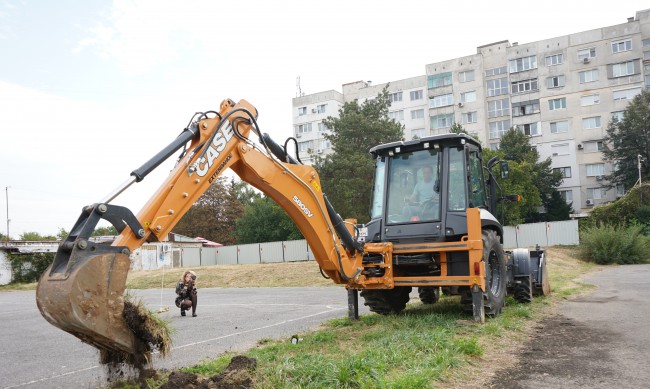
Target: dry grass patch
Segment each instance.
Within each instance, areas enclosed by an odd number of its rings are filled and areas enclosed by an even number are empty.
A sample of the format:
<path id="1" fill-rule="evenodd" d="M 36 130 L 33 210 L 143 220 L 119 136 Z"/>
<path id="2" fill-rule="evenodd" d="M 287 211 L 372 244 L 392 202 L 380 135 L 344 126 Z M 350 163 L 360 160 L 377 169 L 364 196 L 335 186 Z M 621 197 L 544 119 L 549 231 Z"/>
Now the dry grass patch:
<path id="1" fill-rule="evenodd" d="M 260 287 L 296 287 L 329 286 L 335 285 L 331 280 L 323 278 L 320 272 L 318 264 L 312 260 L 308 262 L 295 262 L 264 264 L 220 265 L 188 268 L 187 270 L 192 270 L 197 274 L 198 288 L 205 288 L 220 287 L 227 288 Z M 163 270 L 150 270 L 146 271 L 130 271 L 127 280 L 127 288 L 134 289 L 160 288 L 163 277 Z M 164 288 L 173 288 L 185 269 L 164 269 Z"/>

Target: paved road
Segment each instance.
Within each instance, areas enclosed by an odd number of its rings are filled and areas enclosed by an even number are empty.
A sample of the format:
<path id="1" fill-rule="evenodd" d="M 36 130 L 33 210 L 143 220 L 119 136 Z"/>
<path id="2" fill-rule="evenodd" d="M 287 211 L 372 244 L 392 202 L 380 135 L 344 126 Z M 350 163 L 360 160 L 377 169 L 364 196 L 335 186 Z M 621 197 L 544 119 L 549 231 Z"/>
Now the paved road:
<path id="1" fill-rule="evenodd" d="M 566 301 L 558 306 L 558 314 L 546 319 L 537 325 L 530 343 L 523 349 L 517 366 L 499 371 L 487 387 L 503 389 L 532 388 L 562 389 L 567 388 L 641 388 L 650 386 L 650 370 L 648 366 L 648 351 L 650 347 L 650 265 L 628 265 L 610 267 L 584 277 L 583 282 L 598 286 L 595 291 Z"/>
<path id="2" fill-rule="evenodd" d="M 198 317 L 181 317 L 173 302 L 175 294 L 171 288 L 162 291 L 162 306 L 169 306 L 171 311 L 160 315 L 170 320 L 177 331 L 173 338 L 172 356 L 165 359 L 154 359 L 154 368 L 175 368 L 193 365 L 208 357 L 215 357 L 226 351 L 243 351 L 255 345 L 259 339 L 285 337 L 315 328 L 321 323 L 331 318 L 347 316 L 347 294 L 343 287 L 324 287 L 320 288 L 285 288 L 199 289 Z M 0 384 L 0 388 L 96 388 L 106 384 L 106 373 L 98 362 L 98 352 L 92 347 L 46 322 L 42 317 L 35 304 L 35 292 L 30 291 L 0 293 Z M 157 310 L 161 305 L 161 290 L 145 290 L 131 292 L 143 299 L 152 310 Z M 360 302 L 361 313 L 366 313 L 368 309 Z"/>

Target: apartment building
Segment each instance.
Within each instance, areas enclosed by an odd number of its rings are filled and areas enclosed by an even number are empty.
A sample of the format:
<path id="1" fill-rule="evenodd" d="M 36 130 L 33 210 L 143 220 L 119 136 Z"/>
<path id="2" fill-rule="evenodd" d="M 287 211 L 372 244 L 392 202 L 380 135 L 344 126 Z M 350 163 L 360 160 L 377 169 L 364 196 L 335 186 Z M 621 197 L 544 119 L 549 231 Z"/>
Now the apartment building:
<path id="1" fill-rule="evenodd" d="M 524 44 L 506 41 L 479 46 L 473 55 L 425 65 L 425 75 L 376 85 L 361 81 L 342 85 L 342 94 L 334 90 L 293 98 L 294 131 L 299 143 L 301 160 L 311 164 L 314 156 L 331 152 L 331 147 L 323 136 L 328 130 L 321 121 L 329 116 L 337 116 L 342 103 L 357 99 L 360 103 L 376 96 L 388 83 L 391 102 L 389 116 L 403 124 L 406 139 L 449 132 L 453 123 L 459 123 L 471 134 L 477 135 L 485 147 L 498 148 L 501 136 L 511 127 L 516 127 L 529 136 L 531 145 L 537 149 L 542 159 L 551 158 L 553 167 L 565 176 L 559 191 L 577 213 L 586 213 L 596 205 L 612 201 L 623 194 L 626 188 L 606 189 L 607 183 L 603 177 L 611 172 L 614 167 L 603 160 L 602 149 L 607 126 L 615 118 L 621 119 L 628 102 L 645 88 L 650 90 L 650 9 L 638 12 L 625 23 Z"/>

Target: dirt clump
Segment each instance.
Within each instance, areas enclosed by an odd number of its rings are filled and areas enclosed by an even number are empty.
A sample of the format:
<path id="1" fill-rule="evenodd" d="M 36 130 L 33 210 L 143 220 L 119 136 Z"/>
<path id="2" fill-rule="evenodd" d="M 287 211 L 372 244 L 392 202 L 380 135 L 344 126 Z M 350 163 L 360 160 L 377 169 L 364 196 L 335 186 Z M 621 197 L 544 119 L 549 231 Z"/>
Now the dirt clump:
<path id="1" fill-rule="evenodd" d="M 239 355 L 233 357 L 224 372 L 208 378 L 205 378 L 197 374 L 189 373 L 178 371 L 173 371 L 168 378 L 168 382 L 160 386 L 160 389 L 192 388 L 201 389 L 242 389 L 253 388 L 253 381 L 251 373 L 254 371 L 257 363 L 256 359 Z"/>

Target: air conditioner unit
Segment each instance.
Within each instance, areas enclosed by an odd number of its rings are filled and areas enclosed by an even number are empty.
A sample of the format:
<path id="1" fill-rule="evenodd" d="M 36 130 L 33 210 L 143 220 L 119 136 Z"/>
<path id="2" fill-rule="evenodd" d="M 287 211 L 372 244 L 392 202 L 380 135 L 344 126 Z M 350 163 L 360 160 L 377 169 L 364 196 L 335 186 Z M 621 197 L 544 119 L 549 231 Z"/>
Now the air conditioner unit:
<path id="1" fill-rule="evenodd" d="M 301 133 L 297 133 L 296 136 L 296 138 L 300 138 L 302 136 Z"/>
<path id="2" fill-rule="evenodd" d="M 586 199 L 586 205 L 589 206 L 593 206 L 594 204 L 594 200 L 592 199 Z"/>
<path id="3" fill-rule="evenodd" d="M 598 181 L 602 181 L 604 177 L 602 175 L 598 175 L 597 177 L 596 175 L 596 180 Z"/>
<path id="4" fill-rule="evenodd" d="M 458 105 L 458 107 L 463 107 L 463 102 L 459 102 Z"/>
<path id="5" fill-rule="evenodd" d="M 315 109 L 314 107 L 311 111 L 313 112 L 311 113 L 316 113 L 317 111 L 316 107 Z"/>
<path id="6" fill-rule="evenodd" d="M 318 154 L 322 154 L 323 152 L 323 150 L 322 149 L 318 149 L 317 152 Z"/>
<path id="7" fill-rule="evenodd" d="M 588 64 L 590 62 L 590 58 L 586 57 L 584 59 L 583 57 L 583 62 L 584 64 Z"/>
<path id="8" fill-rule="evenodd" d="M 577 149 L 582 150 L 584 146 L 582 145 L 584 144 L 580 143 L 578 144 L 577 145 Z"/>

